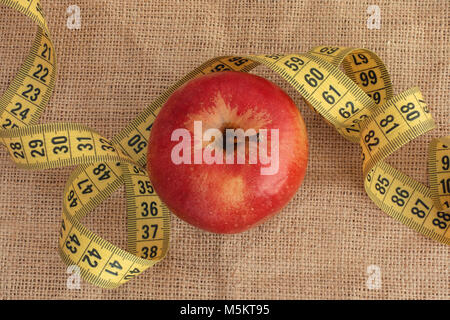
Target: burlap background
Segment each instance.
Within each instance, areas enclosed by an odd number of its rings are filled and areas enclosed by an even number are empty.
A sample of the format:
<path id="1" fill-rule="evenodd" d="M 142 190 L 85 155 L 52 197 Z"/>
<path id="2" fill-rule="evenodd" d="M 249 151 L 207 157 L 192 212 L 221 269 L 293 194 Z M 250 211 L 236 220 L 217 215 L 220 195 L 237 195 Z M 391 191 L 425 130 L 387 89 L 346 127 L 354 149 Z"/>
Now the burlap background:
<path id="1" fill-rule="evenodd" d="M 166 259 L 133 281 L 113 291 L 100 289 L 83 282 L 80 290 L 68 290 L 66 284 L 68 274 L 56 251 L 62 191 L 71 168 L 40 171 L 19 170 L 11 162 L 4 148 L 0 152 L 0 298 L 124 299 L 265 298 L 271 299 L 404 298 L 449 298 L 449 248 L 425 237 L 388 217 L 369 200 L 363 190 L 358 146 L 348 143 L 308 108 L 298 93 L 272 72 L 261 66 L 254 72 L 270 79 L 285 89 L 298 105 L 308 126 L 310 145 L 309 167 L 303 186 L 282 213 L 262 226 L 238 235 L 214 235 L 198 230 L 172 216 L 171 248 Z M 83 123 L 110 137 L 117 133 L 149 103 L 185 73 L 211 57 L 224 54 L 285 53 L 303 52 L 318 44 L 366 47 L 378 53 L 390 70 L 396 93 L 415 85 L 420 86 L 439 128 L 407 145 L 390 158 L 389 162 L 426 184 L 426 147 L 432 137 L 450 134 L 449 117 L 449 4 L 448 0 L 388 1 L 341 0 L 337 1 L 146 1 L 138 0 L 90 1 L 86 0 L 58 1 L 42 0 L 58 53 L 59 71 L 56 89 L 41 122 L 73 121 Z M 28 19 L 5 7 L 0 7 L 0 49 L 2 65 L 0 72 L 0 89 L 4 90 L 28 52 L 36 28 Z M 88 226 L 116 244 L 125 247 L 125 202 L 122 189 L 85 220 Z M 68 6 L 74 4 L 81 8 L 82 30 L 69 30 L 66 26 Z M 369 290 L 366 285 L 368 265 L 380 266 L 382 278 L 381 290 Z M 369 30 L 365 24 L 369 15 L 366 11 L 370 4 L 378 4 L 381 10 L 381 30 Z"/>

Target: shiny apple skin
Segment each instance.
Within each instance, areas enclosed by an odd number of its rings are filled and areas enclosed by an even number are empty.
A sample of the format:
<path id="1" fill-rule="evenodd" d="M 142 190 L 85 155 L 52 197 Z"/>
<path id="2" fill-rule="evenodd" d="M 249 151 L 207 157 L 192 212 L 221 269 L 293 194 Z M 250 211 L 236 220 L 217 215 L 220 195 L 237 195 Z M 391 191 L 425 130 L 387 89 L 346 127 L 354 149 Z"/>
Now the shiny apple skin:
<path id="1" fill-rule="evenodd" d="M 217 233 L 236 233 L 244 231 L 263 222 L 280 211 L 296 193 L 305 176 L 308 158 L 308 144 L 306 126 L 298 109 L 290 97 L 281 89 L 270 81 L 255 75 L 241 72 L 227 71 L 200 76 L 189 81 L 175 91 L 166 102 L 157 116 L 152 127 L 150 136 L 147 165 L 152 183 L 159 196 L 174 214 L 192 225 L 207 231 Z M 273 175 L 261 175 L 259 158 L 257 164 L 174 164 L 171 158 L 172 148 L 180 141 L 171 141 L 172 132 L 179 128 L 187 128 L 193 134 L 192 120 L 202 120 L 205 125 L 204 130 L 217 124 L 220 119 L 248 130 L 246 122 L 257 129 L 279 129 L 279 171 Z"/>

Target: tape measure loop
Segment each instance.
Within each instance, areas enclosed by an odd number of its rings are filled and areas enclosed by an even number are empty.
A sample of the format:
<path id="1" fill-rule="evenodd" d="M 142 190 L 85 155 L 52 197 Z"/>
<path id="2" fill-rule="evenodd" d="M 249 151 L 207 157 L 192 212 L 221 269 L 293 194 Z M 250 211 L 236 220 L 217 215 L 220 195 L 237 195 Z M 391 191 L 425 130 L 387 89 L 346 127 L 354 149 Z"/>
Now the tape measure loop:
<path id="1" fill-rule="evenodd" d="M 450 136 L 437 138 L 432 140 L 429 146 L 428 159 L 428 167 L 429 181 L 431 193 L 431 196 L 437 209 L 442 212 L 441 218 L 448 218 L 445 222 L 450 221 L 450 216 L 446 215 L 446 214 L 450 213 Z"/>

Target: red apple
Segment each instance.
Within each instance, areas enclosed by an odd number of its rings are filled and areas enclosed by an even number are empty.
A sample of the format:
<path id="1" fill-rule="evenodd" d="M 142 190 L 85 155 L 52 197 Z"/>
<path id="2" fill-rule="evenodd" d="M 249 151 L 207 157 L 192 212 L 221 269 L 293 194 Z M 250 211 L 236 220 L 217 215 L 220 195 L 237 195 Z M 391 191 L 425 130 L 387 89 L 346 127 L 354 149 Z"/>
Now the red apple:
<path id="1" fill-rule="evenodd" d="M 241 72 L 227 71 L 200 76 L 186 83 L 172 94 L 161 109 L 152 127 L 148 151 L 148 169 L 153 186 L 160 197 L 172 212 L 185 221 L 204 230 L 217 233 L 237 233 L 261 223 L 281 210 L 294 195 L 300 186 L 306 172 L 308 153 L 307 131 L 299 110 L 288 95 L 273 83 L 259 76 Z M 242 129 L 249 135 L 244 141 L 231 136 L 203 136 L 208 129 L 217 129 L 213 133 L 226 133 L 227 129 Z M 250 161 L 251 150 L 258 150 L 256 163 Z M 215 157 L 216 162 L 207 161 L 207 155 Z M 237 160 L 238 153 L 243 157 L 239 164 Z M 194 131 L 194 121 L 197 127 Z M 232 164 L 230 159 L 236 159 Z"/>

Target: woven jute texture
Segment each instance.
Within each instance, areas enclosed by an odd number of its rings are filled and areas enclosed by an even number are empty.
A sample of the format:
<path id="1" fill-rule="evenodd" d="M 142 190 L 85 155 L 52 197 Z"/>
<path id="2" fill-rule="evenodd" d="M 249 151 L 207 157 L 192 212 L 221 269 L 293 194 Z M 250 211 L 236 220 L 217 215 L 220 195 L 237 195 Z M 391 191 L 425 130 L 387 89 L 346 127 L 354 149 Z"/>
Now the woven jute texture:
<path id="1" fill-rule="evenodd" d="M 164 260 L 134 280 L 115 290 L 103 290 L 82 281 L 80 289 L 68 289 L 67 280 L 70 275 L 57 254 L 57 246 L 64 184 L 73 168 L 38 171 L 18 170 L 3 147 L 0 151 L 0 298 L 88 299 L 306 299 L 400 299 L 449 299 L 449 248 L 425 237 L 389 217 L 370 201 L 363 189 L 359 147 L 346 141 L 307 106 L 299 94 L 271 70 L 259 67 L 252 72 L 275 82 L 293 98 L 306 121 L 311 146 L 307 176 L 295 197 L 280 214 L 261 226 L 238 235 L 216 235 L 201 231 L 172 216 L 170 251 Z M 85 124 L 109 137 L 117 133 L 155 98 L 187 72 L 212 57 L 227 54 L 303 53 L 314 46 L 325 44 L 368 48 L 378 53 L 389 68 L 396 94 L 415 85 L 420 87 L 437 123 L 437 129 L 414 140 L 389 158 L 388 162 L 423 183 L 427 183 L 426 154 L 431 137 L 450 135 L 449 78 L 450 39 L 449 28 L 450 5 L 447 0 L 389 1 L 340 0 L 336 1 L 223 1 L 62 0 L 56 1 L 42 0 L 58 54 L 59 70 L 55 91 L 40 122 L 77 122 Z M 36 29 L 30 20 L 6 7 L 0 7 L 0 89 L 4 92 L 30 48 Z M 119 246 L 126 249 L 126 208 L 122 188 L 84 220 L 85 225 Z M 81 30 L 67 29 L 67 7 L 76 4 L 81 10 Z M 369 29 L 367 8 L 372 4 L 380 6 L 381 29 Z M 370 289 L 367 270 L 373 264 L 381 272 L 381 289 Z"/>

